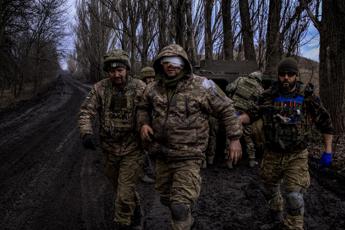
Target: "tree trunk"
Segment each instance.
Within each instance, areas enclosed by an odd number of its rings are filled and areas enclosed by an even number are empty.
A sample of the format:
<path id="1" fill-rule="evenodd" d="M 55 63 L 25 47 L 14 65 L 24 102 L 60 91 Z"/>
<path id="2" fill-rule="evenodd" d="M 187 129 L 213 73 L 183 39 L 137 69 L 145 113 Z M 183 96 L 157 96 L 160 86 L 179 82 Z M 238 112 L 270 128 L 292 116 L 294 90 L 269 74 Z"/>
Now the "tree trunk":
<path id="1" fill-rule="evenodd" d="M 204 8 L 205 20 L 205 59 L 208 60 L 212 60 L 213 53 L 212 38 L 211 20 L 213 4 L 213 0 L 204 0 L 205 2 Z"/>
<path id="2" fill-rule="evenodd" d="M 194 31 L 192 17 L 192 0 L 186 0 L 185 7 L 186 5 L 186 10 L 187 28 L 187 44 L 188 44 L 186 48 L 187 48 L 187 52 L 189 56 L 191 62 L 194 67 L 197 62 L 197 54 L 194 36 Z"/>
<path id="3" fill-rule="evenodd" d="M 335 128 L 338 133 L 343 133 L 345 129 L 345 16 L 345 1 L 339 0 L 334 0 L 332 1 L 323 1 L 322 8 L 322 20 L 320 30 L 320 58 L 319 73 L 320 95 L 325 106 L 329 111 Z"/>
<path id="4" fill-rule="evenodd" d="M 129 43 L 129 38 L 128 34 L 129 34 L 127 21 L 128 17 L 128 11 L 127 0 L 123 0 L 121 1 L 122 13 L 123 14 L 122 17 L 123 23 L 125 23 L 125 25 L 123 25 L 123 30 L 124 30 L 122 34 L 121 45 L 123 50 L 128 51 Z"/>
<path id="5" fill-rule="evenodd" d="M 248 0 L 240 0 L 239 3 L 240 14 L 242 30 L 241 30 L 243 38 L 243 42 L 244 54 L 246 60 L 249 60 L 256 61 L 256 57 L 254 45 L 253 36 L 253 32 L 250 19 Z"/>
<path id="6" fill-rule="evenodd" d="M 280 40 L 281 42 L 279 28 L 281 5 L 281 0 L 270 0 L 268 24 L 266 42 L 266 62 L 265 75 L 269 76 L 270 80 L 275 80 L 276 78 L 276 67 L 281 57 Z"/>
<path id="7" fill-rule="evenodd" d="M 185 0 L 175 0 L 173 8 L 175 17 L 175 38 L 176 44 L 177 44 L 181 45 L 185 50 L 186 48 L 186 5 Z"/>
<path id="8" fill-rule="evenodd" d="M 167 8 L 166 1 L 164 0 L 159 0 L 158 5 L 158 17 L 159 31 L 158 44 L 159 50 L 160 50 L 167 45 L 167 40 L 166 35 L 167 37 L 167 31 L 166 16 Z"/>
<path id="9" fill-rule="evenodd" d="M 142 44 L 141 59 L 141 63 L 142 67 L 146 66 L 147 64 L 147 55 L 149 43 L 149 27 L 149 18 L 148 20 L 149 12 L 147 2 L 143 0 L 141 0 L 139 3 L 141 8 L 142 26 Z"/>
<path id="10" fill-rule="evenodd" d="M 233 38 L 232 28 L 231 19 L 231 7 L 232 1 L 230 0 L 222 0 L 221 5 L 222 3 L 222 9 L 223 29 L 223 34 L 224 38 L 223 43 L 224 59 L 227 60 L 232 60 L 233 58 L 233 42 L 232 44 Z"/>

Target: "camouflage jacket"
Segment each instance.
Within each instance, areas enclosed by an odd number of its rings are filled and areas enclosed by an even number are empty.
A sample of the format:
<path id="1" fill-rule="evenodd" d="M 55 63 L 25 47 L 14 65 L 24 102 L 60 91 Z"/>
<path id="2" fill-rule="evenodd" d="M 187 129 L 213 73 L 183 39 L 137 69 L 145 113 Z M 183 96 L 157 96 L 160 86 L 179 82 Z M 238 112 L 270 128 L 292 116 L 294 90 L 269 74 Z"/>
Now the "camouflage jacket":
<path id="1" fill-rule="evenodd" d="M 266 142 L 265 144 L 267 148 L 276 151 L 289 152 L 302 150 L 306 148 L 310 137 L 311 131 L 314 125 L 323 133 L 331 134 L 334 132 L 330 116 L 326 109 L 323 106 L 319 98 L 314 95 L 305 95 L 302 82 L 297 82 L 296 89 L 292 92 L 283 94 L 279 87 L 278 82 L 274 82 L 272 87 L 266 90 L 260 97 L 258 104 L 249 113 L 252 121 L 260 117 L 263 117 L 263 128 Z"/>
<path id="2" fill-rule="evenodd" d="M 100 127 L 99 131 L 101 144 L 103 151 L 119 156 L 128 154 L 139 149 L 140 143 L 139 135 L 135 126 L 136 122 L 135 123 L 137 105 L 141 97 L 145 87 L 145 83 L 138 79 L 135 79 L 128 76 L 128 80 L 124 89 L 120 90 L 113 86 L 110 79 L 105 79 L 95 84 L 81 107 L 79 115 L 79 125 L 81 136 L 94 133 L 93 125 L 96 115 L 98 115 Z"/>
<path id="3" fill-rule="evenodd" d="M 166 158 L 172 160 L 196 158 L 203 158 L 207 147 L 209 132 L 209 125 L 208 118 L 210 114 L 221 120 L 225 126 L 228 139 L 238 139 L 242 134 L 241 126 L 238 119 L 235 114 L 231 99 L 227 98 L 225 94 L 218 88 L 214 82 L 205 78 L 194 75 L 190 75 L 179 82 L 173 95 L 170 99 L 164 86 L 159 81 L 148 85 L 144 93 L 143 99 L 138 110 L 138 126 L 140 127 L 144 124 L 150 124 L 154 131 L 154 140 L 152 152 L 160 153 Z M 152 113 L 152 117 L 148 116 Z"/>
<path id="4" fill-rule="evenodd" d="M 253 77 L 247 76 L 243 76 L 245 77 L 240 77 L 238 78 L 233 82 L 229 84 L 226 88 L 226 92 L 227 94 L 234 102 L 235 109 L 238 111 L 246 111 L 256 103 L 258 99 L 259 95 L 261 95 L 263 91 L 263 88 L 259 82 Z"/>

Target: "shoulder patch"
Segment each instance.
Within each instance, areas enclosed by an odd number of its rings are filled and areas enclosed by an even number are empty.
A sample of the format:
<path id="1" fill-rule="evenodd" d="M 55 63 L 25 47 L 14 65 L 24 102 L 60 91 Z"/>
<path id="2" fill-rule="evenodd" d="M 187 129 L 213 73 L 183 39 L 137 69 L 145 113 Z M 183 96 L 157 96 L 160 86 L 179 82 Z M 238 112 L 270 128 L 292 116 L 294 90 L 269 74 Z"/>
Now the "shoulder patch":
<path id="1" fill-rule="evenodd" d="M 208 79 L 204 79 L 202 83 L 202 87 L 207 90 L 212 90 L 212 91 L 216 90 L 216 86 L 214 82 L 213 81 Z"/>

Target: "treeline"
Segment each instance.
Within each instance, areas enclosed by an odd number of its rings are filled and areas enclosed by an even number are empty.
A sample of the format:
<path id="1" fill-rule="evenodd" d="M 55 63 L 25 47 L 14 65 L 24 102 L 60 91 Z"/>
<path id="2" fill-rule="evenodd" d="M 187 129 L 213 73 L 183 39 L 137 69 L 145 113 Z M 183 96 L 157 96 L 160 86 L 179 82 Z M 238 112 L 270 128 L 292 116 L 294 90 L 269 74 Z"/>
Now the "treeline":
<path id="1" fill-rule="evenodd" d="M 338 132 L 344 132 L 345 125 L 345 1 L 337 0 L 168 0 L 78 0 L 76 5 L 77 9 L 77 23 L 75 27 L 76 45 L 75 53 L 70 57 L 69 66 L 71 70 L 76 70 L 91 81 L 99 81 L 102 77 L 102 56 L 106 51 L 115 47 L 121 48 L 129 52 L 135 73 L 142 66 L 146 66 L 162 47 L 173 42 L 180 44 L 186 49 L 193 64 L 198 64 L 201 59 L 254 60 L 257 64 L 267 75 L 274 77 L 276 65 L 282 56 L 299 55 L 302 41 L 307 41 L 306 36 L 308 27 L 312 23 L 319 32 L 320 38 L 320 94 L 322 100 L 330 112 L 335 126 Z M 139 62 L 139 67 L 133 64 Z"/>
<path id="2" fill-rule="evenodd" d="M 111 47 L 121 47 L 130 53 L 132 64 L 138 60 L 142 65 L 146 65 L 157 53 L 164 46 L 173 42 L 180 44 L 186 49 L 193 64 L 198 64 L 200 59 L 255 60 L 260 68 L 272 69 L 283 54 L 288 55 L 295 55 L 299 53 L 301 42 L 306 35 L 307 29 L 311 21 L 307 15 L 306 6 L 314 12 L 317 6 L 315 2 L 309 1 L 307 5 L 303 5 L 298 1 L 286 0 L 282 1 L 270 0 L 177 0 L 130 0 L 78 0 L 77 5 L 77 24 L 75 28 L 76 38 L 76 52 L 74 56 L 83 75 L 93 82 L 101 79 L 101 57 Z"/>
<path id="3" fill-rule="evenodd" d="M 67 24 L 64 22 L 65 12 L 65 0 L 0 0 L 0 92 L 2 97 L 5 90 L 10 90 L 14 97 L 18 97 L 22 92 L 24 87 L 29 83 L 33 94 L 38 91 L 43 81 L 54 76 L 60 67 L 58 61 L 59 56 L 58 45 L 64 35 L 64 26 Z"/>

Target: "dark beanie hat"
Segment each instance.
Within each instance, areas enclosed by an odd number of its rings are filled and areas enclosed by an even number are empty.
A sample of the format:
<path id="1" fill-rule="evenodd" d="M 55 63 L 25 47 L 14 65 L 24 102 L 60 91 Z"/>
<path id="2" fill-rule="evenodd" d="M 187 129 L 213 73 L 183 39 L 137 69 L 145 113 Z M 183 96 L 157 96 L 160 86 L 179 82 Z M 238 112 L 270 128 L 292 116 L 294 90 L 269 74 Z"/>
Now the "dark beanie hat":
<path id="1" fill-rule="evenodd" d="M 298 69 L 297 62 L 294 58 L 290 57 L 282 59 L 278 65 L 278 73 L 281 72 L 292 72 L 297 74 L 298 73 Z"/>

